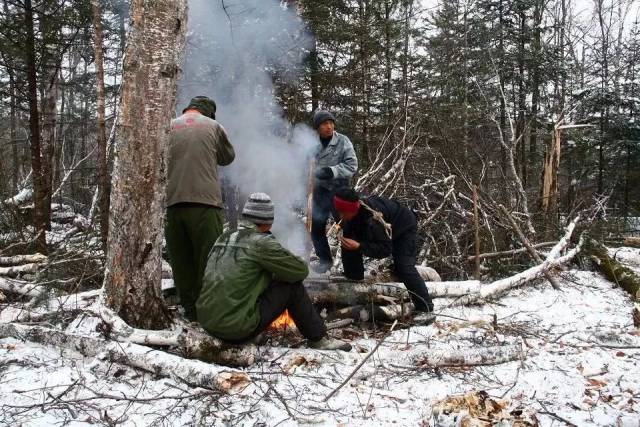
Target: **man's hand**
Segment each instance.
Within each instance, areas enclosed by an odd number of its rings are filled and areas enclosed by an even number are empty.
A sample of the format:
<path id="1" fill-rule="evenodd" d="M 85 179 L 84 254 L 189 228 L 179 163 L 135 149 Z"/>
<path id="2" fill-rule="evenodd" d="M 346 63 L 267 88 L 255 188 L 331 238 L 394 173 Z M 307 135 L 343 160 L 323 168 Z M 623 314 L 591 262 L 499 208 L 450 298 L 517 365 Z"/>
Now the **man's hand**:
<path id="1" fill-rule="evenodd" d="M 329 167 L 324 167 L 320 168 L 316 168 L 315 174 L 316 178 L 324 180 L 332 179 L 334 175 L 332 169 Z"/>
<path id="2" fill-rule="evenodd" d="M 346 238 L 342 237 L 344 238 L 341 238 L 341 244 L 343 248 L 343 249 L 353 251 L 357 250 L 361 247 L 360 243 L 352 239 Z"/>

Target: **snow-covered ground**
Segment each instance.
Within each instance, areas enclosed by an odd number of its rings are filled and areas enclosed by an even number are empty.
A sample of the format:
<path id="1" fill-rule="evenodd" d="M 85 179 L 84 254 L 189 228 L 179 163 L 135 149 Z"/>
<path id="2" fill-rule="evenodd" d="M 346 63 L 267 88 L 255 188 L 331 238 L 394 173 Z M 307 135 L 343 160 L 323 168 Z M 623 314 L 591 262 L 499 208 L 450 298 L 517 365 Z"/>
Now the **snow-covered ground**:
<path id="1" fill-rule="evenodd" d="M 594 272 L 572 270 L 562 274 L 562 292 L 554 291 L 546 282 L 519 289 L 493 303 L 484 306 L 443 309 L 449 301 L 435 300 L 441 314 L 434 325 L 393 331 L 374 354 L 343 388 L 325 403 L 325 398 L 347 378 L 389 326 L 381 324 L 378 331 L 349 328 L 336 332 L 352 339 L 358 350 L 346 353 L 263 347 L 264 361 L 246 370 L 253 382 L 239 394 L 223 395 L 213 391 L 191 387 L 183 381 L 158 377 L 119 365 L 111 365 L 99 359 L 85 359 L 74 353 L 11 339 L 0 340 L 0 425 L 78 425 L 86 423 L 135 425 L 292 425 L 307 424 L 330 425 L 457 425 L 455 415 L 434 417 L 431 410 L 435 402 L 448 396 L 483 390 L 496 399 L 506 399 L 510 410 L 519 408 L 535 412 L 540 425 L 617 426 L 640 426 L 640 331 L 632 326 L 631 297 Z M 406 356 L 420 351 L 427 355 L 433 349 L 466 349 L 522 343 L 524 357 L 520 360 L 493 366 L 433 369 L 421 367 Z M 640 270 L 640 250 L 625 248 L 611 251 L 623 262 Z"/>

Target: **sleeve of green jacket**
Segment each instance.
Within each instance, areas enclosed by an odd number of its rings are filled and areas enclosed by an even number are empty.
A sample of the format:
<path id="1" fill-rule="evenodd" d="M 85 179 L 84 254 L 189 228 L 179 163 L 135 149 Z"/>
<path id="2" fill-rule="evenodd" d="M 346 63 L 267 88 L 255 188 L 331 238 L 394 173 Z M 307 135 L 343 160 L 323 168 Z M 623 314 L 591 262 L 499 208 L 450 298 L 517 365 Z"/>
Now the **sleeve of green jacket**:
<path id="1" fill-rule="evenodd" d="M 233 147 L 229 141 L 228 136 L 224 128 L 219 124 L 216 130 L 217 137 L 216 139 L 218 143 L 216 149 L 217 159 L 218 165 L 223 166 L 229 165 L 235 158 L 235 152 Z"/>
<path id="2" fill-rule="evenodd" d="M 292 283 L 300 281 L 305 279 L 309 273 L 307 264 L 301 258 L 296 256 L 288 250 L 278 243 L 276 239 L 270 236 L 266 236 L 260 239 L 257 249 L 258 251 L 258 261 L 262 267 L 273 274 L 274 280 L 282 281 Z"/>

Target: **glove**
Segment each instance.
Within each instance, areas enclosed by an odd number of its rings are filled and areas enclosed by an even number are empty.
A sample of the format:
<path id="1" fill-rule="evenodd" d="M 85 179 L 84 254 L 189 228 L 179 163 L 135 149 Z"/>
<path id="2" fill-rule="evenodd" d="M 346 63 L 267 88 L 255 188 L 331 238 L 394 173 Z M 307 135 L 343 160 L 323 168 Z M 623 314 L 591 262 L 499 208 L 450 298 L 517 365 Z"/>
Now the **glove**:
<path id="1" fill-rule="evenodd" d="M 315 176 L 319 179 L 324 180 L 332 179 L 334 175 L 332 169 L 329 167 L 324 167 L 320 168 L 317 168 L 315 172 Z"/>

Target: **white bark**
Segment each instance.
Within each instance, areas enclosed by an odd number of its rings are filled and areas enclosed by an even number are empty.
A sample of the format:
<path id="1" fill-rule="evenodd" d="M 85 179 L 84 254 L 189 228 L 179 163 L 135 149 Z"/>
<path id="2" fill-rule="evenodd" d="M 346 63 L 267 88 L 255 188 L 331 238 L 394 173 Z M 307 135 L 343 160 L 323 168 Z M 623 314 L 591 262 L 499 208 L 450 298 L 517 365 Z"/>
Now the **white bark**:
<path id="1" fill-rule="evenodd" d="M 0 257 L 0 266 L 13 266 L 28 263 L 39 263 L 43 262 L 47 260 L 47 256 L 37 253 L 35 254 L 19 255 L 4 257 Z"/>
<path id="2" fill-rule="evenodd" d="M 112 338 L 118 341 L 144 345 L 178 347 L 186 357 L 194 358 L 209 362 L 226 365 L 241 366 L 252 366 L 259 358 L 256 346 L 249 344 L 237 346 L 226 343 L 205 333 L 200 332 L 193 329 L 182 329 L 177 331 L 163 330 L 147 330 L 134 328 L 128 325 L 111 310 L 99 303 L 93 310 L 101 319 L 112 327 Z"/>
<path id="3" fill-rule="evenodd" d="M 0 323 L 19 322 L 24 322 L 29 321 L 33 322 L 40 321 L 49 317 L 65 312 L 80 311 L 88 308 L 101 293 L 101 290 L 90 290 L 82 293 L 60 296 L 51 299 L 36 307 L 14 306 L 9 306 L 0 311 Z M 34 297 L 40 294 L 38 290 L 33 288 L 33 284 L 29 283 L 23 283 L 22 289 L 29 290 L 30 288 L 34 294 L 26 294 L 29 296 Z M 1 286 L 3 279 L 0 279 Z"/>
<path id="4" fill-rule="evenodd" d="M 568 246 L 572 234 L 579 219 L 577 217 L 567 228 L 564 236 L 552 249 L 543 263 L 535 266 L 513 276 L 502 279 L 482 286 L 478 293 L 473 293 L 456 301 L 456 305 L 462 304 L 475 303 L 482 299 L 496 296 L 510 289 L 520 286 L 525 283 L 541 277 L 548 271 L 553 268 L 568 262 L 576 256 L 581 249 L 582 241 L 573 249 L 560 258 L 559 254 Z"/>
<path id="5" fill-rule="evenodd" d="M 23 340 L 75 351 L 87 357 L 97 357 L 113 362 L 135 367 L 154 374 L 178 379 L 196 386 L 227 392 L 233 392 L 245 387 L 250 381 L 249 376 L 244 372 L 195 360 L 190 360 L 174 355 L 135 344 L 109 341 L 103 339 L 71 334 L 56 330 L 37 326 L 31 326 L 16 324 L 0 324 L 0 338 L 12 337 Z"/>
<path id="6" fill-rule="evenodd" d="M 34 284 L 30 282 L 21 281 L 8 279 L 0 277 L 0 290 L 9 293 L 32 297 L 36 297 L 40 295 L 42 291 L 40 286 Z"/>
<path id="7" fill-rule="evenodd" d="M 33 198 L 33 190 L 29 188 L 23 188 L 18 194 L 8 199 L 4 200 L 4 204 L 12 206 L 18 206 L 25 203 L 30 202 Z"/>
<path id="8" fill-rule="evenodd" d="M 422 349 L 415 350 L 405 353 L 399 353 L 394 364 L 425 367 L 423 368 L 442 367 L 469 366 L 475 366 L 494 365 L 523 359 L 525 355 L 521 343 L 514 345 L 460 349 Z"/>
<path id="9" fill-rule="evenodd" d="M 4 267 L 0 267 L 0 276 L 16 277 L 22 274 L 31 274 L 36 272 L 38 267 L 38 263 L 28 263 L 30 264 L 25 264 L 17 266 Z"/>

